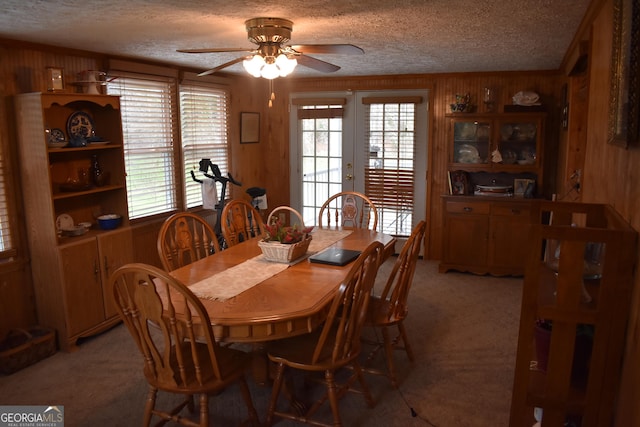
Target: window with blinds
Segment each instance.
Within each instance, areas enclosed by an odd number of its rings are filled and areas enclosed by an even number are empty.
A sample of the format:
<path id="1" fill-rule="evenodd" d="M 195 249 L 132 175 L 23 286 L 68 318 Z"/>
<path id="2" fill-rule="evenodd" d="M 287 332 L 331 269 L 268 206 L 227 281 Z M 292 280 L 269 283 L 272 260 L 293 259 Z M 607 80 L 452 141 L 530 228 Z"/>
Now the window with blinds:
<path id="1" fill-rule="evenodd" d="M 202 195 L 200 184 L 194 181 L 191 176 L 191 171 L 199 171 L 199 161 L 204 158 L 210 159 L 212 163 L 217 165 L 225 176 L 228 171 L 228 131 L 227 127 L 228 115 L 228 94 L 226 90 L 208 86 L 182 83 L 179 88 L 181 123 L 181 135 L 184 164 L 184 174 L 186 206 L 189 208 L 202 205 Z M 218 195 L 222 192 L 221 183 L 217 183 L 218 187 Z"/>
<path id="2" fill-rule="evenodd" d="M 131 219 L 140 218 L 175 210 L 177 206 L 173 136 L 177 131 L 177 121 L 175 104 L 176 94 L 176 86 L 173 79 L 161 77 L 150 77 L 124 73 L 110 75 L 117 78 L 107 84 L 107 94 L 120 96 L 126 170 L 129 214 Z"/>
<path id="3" fill-rule="evenodd" d="M 415 104 L 419 99 L 389 100 L 364 97 L 365 111 L 365 145 L 365 193 L 374 203 L 378 209 L 379 219 L 379 227 L 382 232 L 398 236 L 409 236 L 412 230 L 415 171 L 414 173 L 416 131 L 415 127 L 416 113 Z"/>
<path id="4" fill-rule="evenodd" d="M 5 177 L 6 170 L 5 167 L 5 158 L 0 145 L 0 259 L 6 259 L 15 256 L 15 251 L 13 246 L 11 230 L 11 225 L 9 219 L 9 208 L 6 193 L 6 189 L 7 187 Z"/>

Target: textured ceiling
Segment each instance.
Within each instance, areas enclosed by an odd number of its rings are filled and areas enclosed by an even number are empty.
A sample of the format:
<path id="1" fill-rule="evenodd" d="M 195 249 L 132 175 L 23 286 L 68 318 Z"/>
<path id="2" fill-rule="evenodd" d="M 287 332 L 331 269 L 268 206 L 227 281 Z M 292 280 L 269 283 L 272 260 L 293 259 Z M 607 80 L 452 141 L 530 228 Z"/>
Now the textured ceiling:
<path id="1" fill-rule="evenodd" d="M 47 44 L 135 58 L 142 58 L 206 70 L 236 58 L 243 53 L 185 54 L 175 50 L 213 47 L 254 48 L 248 40 L 244 24 L 245 19 L 264 16 L 286 18 L 294 22 L 291 44 L 352 43 L 364 49 L 366 55 L 309 55 L 342 67 L 333 76 L 374 75 L 557 69 L 588 7 L 589 0 L 340 0 L 285 0 L 277 1 L 261 0 L 1 0 L 0 5 L 0 37 Z M 300 66 L 293 73 L 297 76 L 323 76 L 320 72 Z M 228 72 L 243 72 L 241 63 L 224 70 Z"/>

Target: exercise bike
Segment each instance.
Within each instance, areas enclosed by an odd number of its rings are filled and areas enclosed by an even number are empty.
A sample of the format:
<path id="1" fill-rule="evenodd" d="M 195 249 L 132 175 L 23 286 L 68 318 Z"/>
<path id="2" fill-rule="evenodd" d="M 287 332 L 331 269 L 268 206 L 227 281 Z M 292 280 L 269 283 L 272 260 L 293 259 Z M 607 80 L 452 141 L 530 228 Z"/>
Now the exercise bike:
<path id="1" fill-rule="evenodd" d="M 216 221 L 214 229 L 220 248 L 223 249 L 227 247 L 226 242 L 222 234 L 221 228 L 222 218 L 222 212 L 226 204 L 226 199 L 227 185 L 230 183 L 237 186 L 242 186 L 242 183 L 234 179 L 232 175 L 228 171 L 227 176 L 223 176 L 218 166 L 218 165 L 212 163 L 210 159 L 202 159 L 199 163 L 199 171 L 202 172 L 205 177 L 213 180 L 217 183 L 221 183 L 221 192 L 214 207 L 216 211 Z M 203 181 L 197 178 L 193 170 L 190 171 L 193 180 L 199 183 L 203 183 Z M 209 169 L 211 169 L 211 173 L 209 173 Z"/>
<path id="2" fill-rule="evenodd" d="M 214 229 L 220 248 L 224 249 L 228 247 L 221 230 L 222 218 L 222 212 L 227 202 L 226 197 L 227 185 L 230 183 L 237 186 L 242 186 L 242 183 L 234 179 L 232 175 L 228 172 L 226 177 L 222 175 L 218 165 L 214 164 L 208 159 L 202 159 L 199 163 L 199 170 L 205 177 L 221 183 L 221 193 L 214 207 L 216 211 L 216 223 Z M 264 196 L 266 192 L 265 188 L 255 187 L 251 187 L 245 191 L 251 196 L 252 200 L 251 204 L 259 213 L 259 197 Z M 193 170 L 190 171 L 193 180 L 201 184 L 203 181 L 197 178 Z M 208 172 L 211 168 L 211 174 Z"/>

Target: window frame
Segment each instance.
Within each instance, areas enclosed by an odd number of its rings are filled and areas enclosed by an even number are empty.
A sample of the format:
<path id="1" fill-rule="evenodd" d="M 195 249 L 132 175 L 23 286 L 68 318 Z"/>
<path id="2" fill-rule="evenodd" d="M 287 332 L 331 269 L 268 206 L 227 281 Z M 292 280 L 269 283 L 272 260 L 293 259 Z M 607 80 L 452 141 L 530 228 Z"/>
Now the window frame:
<path id="1" fill-rule="evenodd" d="M 206 90 L 223 91 L 226 95 L 226 108 L 227 112 L 225 120 L 226 136 L 226 153 L 227 165 L 231 164 L 231 150 L 229 130 L 230 120 L 230 96 L 228 84 L 225 79 L 217 78 L 204 78 L 191 76 L 191 73 L 181 73 L 180 79 L 169 71 L 163 72 L 155 67 L 142 67 L 136 64 L 119 61 L 113 61 L 115 66 L 108 74 L 115 84 L 120 77 L 145 81 L 165 82 L 172 86 L 170 106 L 172 119 L 171 130 L 172 139 L 170 156 L 173 170 L 171 174 L 174 201 L 172 206 L 167 205 L 160 211 L 148 214 L 138 215 L 131 215 L 131 205 L 129 197 L 129 188 L 127 188 L 127 201 L 129 208 L 130 219 L 132 223 L 153 219 L 157 217 L 164 217 L 174 212 L 182 210 L 197 210 L 202 209 L 202 203 L 189 206 L 187 191 L 188 180 L 191 181 L 191 167 L 185 163 L 185 147 L 182 140 L 182 115 L 180 103 L 180 87 L 185 86 L 200 86 Z M 128 167 L 127 147 L 125 147 L 125 163 Z M 123 134 L 125 131 L 125 121 L 123 113 Z M 121 101 L 121 115 L 123 108 Z M 107 91 L 110 86 L 107 82 Z"/>
<path id="2" fill-rule="evenodd" d="M 9 262 L 15 261 L 19 254 L 19 249 L 18 242 L 22 240 L 19 234 L 16 219 L 18 216 L 16 213 L 19 200 L 16 196 L 12 164 L 11 160 L 13 153 L 4 139 L 0 135 L 0 217 L 2 220 L 0 228 L 0 261 L 0 265 Z"/>
<path id="3" fill-rule="evenodd" d="M 217 165 L 224 175 L 228 170 L 231 162 L 229 135 L 230 121 L 230 92 L 228 88 L 222 85 L 184 79 L 180 84 L 178 88 L 180 128 L 181 162 L 183 169 L 183 202 L 185 209 L 195 209 L 202 208 L 202 201 L 198 204 L 192 205 L 189 199 L 193 195 L 195 186 L 191 173 L 192 171 L 198 180 L 203 178 L 199 173 L 199 160 L 205 158 Z M 192 119 L 185 117 L 183 93 L 187 97 L 187 90 L 202 90 L 197 95 L 204 97 L 212 97 L 208 99 L 217 105 L 212 105 L 205 101 L 214 110 L 198 110 L 204 114 L 208 114 L 215 119 L 224 116 L 223 123 L 215 122 L 209 125 L 203 122 L 202 117 Z M 197 135 L 195 144 L 189 140 L 189 135 L 185 135 L 186 132 Z M 222 184 L 217 181 L 217 194 L 222 194 Z M 196 156 L 187 156 L 192 150 Z M 211 138 L 208 142 L 199 142 Z M 224 134 L 219 133 L 224 127 Z M 218 155 L 222 150 L 225 155 Z M 194 148 L 187 148 L 188 144 Z M 199 152 L 204 155 L 197 156 Z M 206 136 L 201 134 L 206 131 Z M 216 94 L 222 98 L 216 98 Z"/>

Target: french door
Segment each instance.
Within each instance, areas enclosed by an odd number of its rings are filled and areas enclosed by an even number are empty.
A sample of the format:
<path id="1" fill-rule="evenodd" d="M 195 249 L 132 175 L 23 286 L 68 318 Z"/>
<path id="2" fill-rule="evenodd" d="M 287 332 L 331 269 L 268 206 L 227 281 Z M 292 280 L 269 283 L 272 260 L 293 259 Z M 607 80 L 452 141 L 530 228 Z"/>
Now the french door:
<path id="1" fill-rule="evenodd" d="M 291 100 L 291 204 L 301 212 L 307 225 L 315 225 L 320 207 L 329 196 L 338 192 L 352 190 L 367 194 L 377 206 L 379 217 L 378 230 L 400 237 L 410 235 L 413 225 L 425 217 L 426 184 L 427 110 L 428 91 L 367 92 L 294 94 Z"/>

